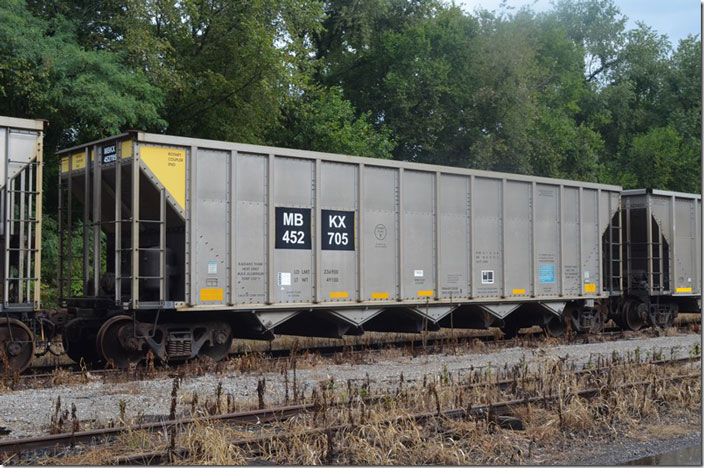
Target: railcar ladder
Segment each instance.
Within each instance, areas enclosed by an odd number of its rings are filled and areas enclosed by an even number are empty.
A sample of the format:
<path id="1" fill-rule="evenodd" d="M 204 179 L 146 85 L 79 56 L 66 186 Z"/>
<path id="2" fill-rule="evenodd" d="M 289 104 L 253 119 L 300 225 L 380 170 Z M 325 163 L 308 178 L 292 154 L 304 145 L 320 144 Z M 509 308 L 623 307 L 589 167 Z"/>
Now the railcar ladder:
<path id="1" fill-rule="evenodd" d="M 651 220 L 653 228 L 657 232 L 651 234 L 651 238 L 649 242 L 648 256 L 649 268 L 649 278 L 650 292 L 651 296 L 656 290 L 661 296 L 664 291 L 664 271 L 663 238 L 662 231 L 658 223 Z M 653 267 L 656 263 L 658 267 L 657 274 Z"/>
<path id="2" fill-rule="evenodd" d="M 76 280 L 73 274 L 73 238 L 74 228 L 73 223 L 74 213 L 78 215 L 78 210 L 74 210 L 74 187 L 73 178 L 76 170 L 73 166 L 73 156 L 68 156 L 66 172 L 66 183 L 65 194 L 63 179 L 60 172 L 58 180 L 58 232 L 59 238 L 58 277 L 59 299 L 69 298 L 73 296 L 73 285 Z M 84 234 L 84 246 L 88 228 L 85 207 L 82 227 Z M 88 181 L 84 185 L 84 199 L 87 204 L 89 199 L 86 195 L 88 188 Z M 84 261 L 84 268 L 83 279 L 85 279 L 86 265 Z M 84 177 L 89 178 L 87 169 Z M 86 153 L 86 161 L 90 154 Z"/>
<path id="3" fill-rule="evenodd" d="M 36 241 L 37 225 L 40 221 L 36 215 L 37 202 L 36 198 L 39 194 L 35 177 L 35 169 L 40 164 L 36 161 L 28 163 L 21 161 L 14 161 L 7 158 L 6 165 L 3 195 L 5 219 L 3 228 L 5 253 L 4 264 L 3 304 L 5 308 L 12 308 L 12 302 L 19 304 L 32 301 L 31 285 L 39 279 L 32 273 L 38 250 Z M 17 263 L 13 272 L 9 256 L 15 252 L 17 253 Z M 10 165 L 22 165 L 16 176 L 11 177 Z M 14 301 L 10 301 L 10 286 L 16 284 Z M 10 241 L 13 235 L 18 235 L 18 242 L 15 248 Z"/>
<path id="4" fill-rule="evenodd" d="M 633 262 L 645 262 L 645 266 L 648 292 L 649 295 L 664 294 L 666 286 L 665 283 L 664 245 L 665 241 L 662 230 L 658 222 L 653 218 L 650 203 L 645 208 L 645 242 L 634 242 L 632 239 L 632 228 L 630 220 L 630 212 L 627 216 L 627 277 L 629 281 L 628 289 L 633 288 L 631 274 Z M 644 252 L 644 255 L 633 256 L 634 246 L 638 252 Z"/>
<path id="5" fill-rule="evenodd" d="M 621 291 L 622 289 L 623 242 L 622 213 L 619 209 L 609 225 L 608 244 L 608 262 L 609 288 L 611 292 Z"/>
<path id="6" fill-rule="evenodd" d="M 115 192 L 115 264 L 115 305 L 124 306 L 122 299 L 122 279 L 128 279 L 132 282 L 130 305 L 132 309 L 136 309 L 140 306 L 150 306 L 163 307 L 166 297 L 166 191 L 162 186 L 159 190 L 159 219 L 139 219 L 139 203 L 140 199 L 139 182 L 141 172 L 139 155 L 133 143 L 132 156 L 132 177 L 131 182 L 126 180 L 123 185 L 122 170 L 123 157 L 121 153 L 122 145 L 116 143 Z M 140 275 L 139 262 L 139 253 L 150 251 L 159 251 L 159 276 Z M 159 242 L 157 247 L 139 247 L 139 225 L 157 224 L 159 228 Z M 159 299 L 157 304 L 139 301 L 140 280 L 159 280 Z M 122 193 L 125 188 L 131 188 L 131 218 L 122 219 Z M 129 247 L 123 247 L 122 238 L 123 223 L 129 223 L 131 233 Z M 122 270 L 122 259 L 125 252 L 130 254 L 131 271 L 126 276 Z"/>

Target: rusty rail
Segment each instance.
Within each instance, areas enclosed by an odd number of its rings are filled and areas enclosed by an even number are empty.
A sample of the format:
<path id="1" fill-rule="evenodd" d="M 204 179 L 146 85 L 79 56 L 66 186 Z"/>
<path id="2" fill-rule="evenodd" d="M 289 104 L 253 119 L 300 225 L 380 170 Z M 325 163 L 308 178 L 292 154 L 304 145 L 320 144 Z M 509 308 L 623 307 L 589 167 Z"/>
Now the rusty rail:
<path id="1" fill-rule="evenodd" d="M 509 414 L 516 407 L 539 403 L 545 404 L 557 400 L 561 395 L 538 396 L 501 402 L 472 406 L 468 408 L 458 408 L 437 412 L 426 412 L 386 419 L 374 423 L 379 424 L 392 424 L 404 421 L 412 421 L 419 423 L 438 418 L 458 419 L 497 416 Z M 116 465 L 151 465 L 168 464 L 187 459 L 191 454 L 191 450 L 186 448 L 176 448 L 172 450 L 155 451 L 126 456 L 120 456 L 113 459 L 109 464 Z M 346 424 L 334 425 L 334 426 L 311 429 L 296 434 L 286 433 L 234 440 L 228 443 L 233 447 L 247 449 L 278 440 L 283 441 L 303 436 L 314 436 L 340 432 L 354 429 L 358 425 Z M 602 393 L 605 389 L 594 387 L 563 395 L 563 397 L 570 397 L 591 398 Z M 691 373 L 682 375 L 658 379 L 657 382 L 675 381 L 701 378 L 701 373 Z M 653 384 L 653 380 L 649 380 L 615 386 L 611 390 L 618 390 Z"/>
<path id="2" fill-rule="evenodd" d="M 229 424 L 264 424 L 287 419 L 294 416 L 315 410 L 315 403 L 308 403 L 240 412 L 177 419 L 133 425 L 98 429 L 76 432 L 24 438 L 0 440 L 0 462 L 6 461 L 14 455 L 32 451 L 55 451 L 62 448 L 75 446 L 80 443 L 91 444 L 113 439 L 121 433 L 132 431 L 157 431 L 197 423 L 210 423 L 221 422 Z M 489 386 L 505 388 L 516 383 L 516 378 L 510 379 L 465 384 L 461 387 L 470 388 Z M 543 401 L 547 397 L 531 397 L 533 398 L 476 406 L 474 410 L 490 409 L 497 410 L 501 407 L 521 402 Z M 669 360 L 645 361 L 637 364 L 646 365 L 683 364 L 699 360 L 702 356 L 694 356 Z M 597 368 L 572 371 L 569 374 L 576 375 L 601 374 L 609 371 L 614 365 Z M 368 396 L 362 400 L 366 404 L 373 404 L 383 400 L 386 396 Z M 520 377 L 522 381 L 534 379 L 535 375 Z"/>

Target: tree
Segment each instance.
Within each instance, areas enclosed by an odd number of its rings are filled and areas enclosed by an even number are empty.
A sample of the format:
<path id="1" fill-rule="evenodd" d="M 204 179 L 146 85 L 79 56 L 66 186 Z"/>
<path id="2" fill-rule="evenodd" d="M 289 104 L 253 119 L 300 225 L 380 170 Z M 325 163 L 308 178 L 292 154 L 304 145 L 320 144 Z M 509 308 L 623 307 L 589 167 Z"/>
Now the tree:
<path id="1" fill-rule="evenodd" d="M 698 184 L 698 171 L 691 171 L 696 164 L 696 156 L 687 150 L 683 144 L 682 137 L 673 126 L 650 128 L 646 133 L 635 135 L 627 152 L 627 163 L 621 172 L 621 182 L 625 188 L 656 188 L 670 190 L 680 190 L 695 191 Z"/>
<path id="2" fill-rule="evenodd" d="M 475 84 L 472 62 L 475 49 L 471 43 L 477 32 L 477 21 L 463 14 L 459 8 L 446 6 L 434 0 L 411 2 L 396 0 L 381 0 L 359 8 L 349 2 L 330 2 L 326 4 L 327 17 L 324 29 L 314 38 L 318 48 L 316 54 L 321 62 L 319 77 L 322 86 L 341 86 L 345 96 L 360 113 L 369 113 L 370 119 L 376 126 L 389 128 L 398 144 L 392 153 L 396 159 L 430 162 L 447 162 L 466 154 L 466 133 L 474 128 L 474 112 L 467 112 Z"/>
<path id="3" fill-rule="evenodd" d="M 0 114 L 31 118 L 43 117 L 51 122 L 45 145 L 49 150 L 49 156 L 55 144 L 67 145 L 79 140 L 93 139 L 131 127 L 159 128 L 165 124 L 158 114 L 164 98 L 159 89 L 149 84 L 145 76 L 137 71 L 124 68 L 119 55 L 103 51 L 88 51 L 78 45 L 75 30 L 72 24 L 59 16 L 49 21 L 32 16 L 22 0 L 10 0 L 0 5 L 0 93 Z"/>
<path id="4" fill-rule="evenodd" d="M 75 26 L 60 15 L 48 21 L 32 15 L 22 0 L 9 0 L 0 5 L 0 115 L 30 118 L 45 118 L 50 122 L 44 138 L 45 170 L 45 199 L 55 201 L 58 164 L 54 154 L 55 149 L 117 133 L 126 128 L 162 129 L 165 123 L 160 114 L 164 96 L 160 89 L 150 84 L 142 72 L 125 67 L 120 55 L 112 52 L 87 50 L 78 45 Z M 45 212 L 50 215 L 56 208 L 55 203 L 45 203 Z"/>
<path id="5" fill-rule="evenodd" d="M 584 60 L 584 71 L 586 82 L 604 83 L 611 77 L 613 68 L 620 60 L 620 52 L 626 40 L 624 35 L 627 18 L 620 11 L 613 0 L 560 0 L 555 3 L 552 13 L 555 19 L 561 23 L 572 41 L 582 48 Z"/>
<path id="6" fill-rule="evenodd" d="M 80 45 L 75 25 L 62 16 L 46 19 L 32 15 L 22 0 L 8 0 L 0 5 L 0 115 L 30 118 L 46 118 L 50 123 L 45 133 L 44 144 L 45 164 L 43 234 L 44 241 L 43 296 L 50 305 L 55 298 L 56 278 L 57 226 L 53 216 L 56 210 L 58 161 L 54 154 L 57 145 L 63 147 L 117 133 L 126 128 L 162 129 L 165 124 L 159 113 L 163 103 L 163 93 L 149 82 L 143 73 L 125 66 L 122 55 L 104 50 L 88 50 Z"/>
<path id="7" fill-rule="evenodd" d="M 279 126 L 282 106 L 287 95 L 303 81 L 309 54 L 309 34 L 318 28 L 322 13 L 321 4 L 314 0 L 256 0 L 245 2 L 233 0 L 190 0 L 182 2 L 131 1 L 125 14 L 128 25 L 125 36 L 114 45 L 127 53 L 133 66 L 141 68 L 167 94 L 164 116 L 168 123 L 167 131 L 172 134 L 254 143 L 266 143 L 265 136 Z"/>
<path id="8" fill-rule="evenodd" d="M 291 98 L 284 110 L 285 117 L 282 130 L 278 130 L 270 138 L 275 144 L 300 149 L 382 158 L 391 158 L 391 152 L 395 144 L 391 139 L 391 132 L 385 128 L 378 130 L 369 122 L 369 112 L 357 116 L 351 103 L 343 98 L 340 88 L 329 89 L 313 86 L 308 89 L 304 95 Z"/>

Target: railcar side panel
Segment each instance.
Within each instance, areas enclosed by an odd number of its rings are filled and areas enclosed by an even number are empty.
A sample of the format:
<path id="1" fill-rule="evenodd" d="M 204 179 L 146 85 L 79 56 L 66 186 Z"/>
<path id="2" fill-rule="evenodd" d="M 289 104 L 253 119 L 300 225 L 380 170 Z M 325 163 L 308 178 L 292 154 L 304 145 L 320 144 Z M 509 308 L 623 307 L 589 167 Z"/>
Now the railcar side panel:
<path id="1" fill-rule="evenodd" d="M 364 229 L 361 235 L 363 242 L 363 300 L 380 301 L 396 300 L 400 292 L 398 286 L 398 248 L 397 244 L 398 220 L 398 171 L 394 169 L 364 166 L 364 192 L 362 196 L 364 200 L 363 224 Z"/>
<path id="2" fill-rule="evenodd" d="M 434 254 L 435 242 L 435 190 L 434 181 L 435 173 L 403 170 L 402 225 L 400 232 L 402 247 L 402 299 L 409 300 L 425 300 L 434 296 L 435 284 Z"/>
<path id="3" fill-rule="evenodd" d="M 580 286 L 580 293 L 589 296 L 595 296 L 601 287 L 601 262 L 599 261 L 601 249 L 601 232 L 597 216 L 598 202 L 596 190 L 582 189 L 579 194 L 581 198 L 581 223 L 580 227 L 581 235 L 581 247 L 582 255 L 581 260 L 582 278 Z"/>
<path id="4" fill-rule="evenodd" d="M 472 220 L 474 224 L 473 275 L 472 279 L 473 285 L 474 297 L 481 298 L 497 298 L 501 296 L 503 283 L 503 215 L 502 211 L 503 203 L 502 180 L 482 177 L 475 177 L 474 199 L 473 203 L 474 211 Z"/>
<path id="5" fill-rule="evenodd" d="M 440 198 L 439 229 L 440 234 L 438 260 L 438 297 L 445 299 L 460 299 L 469 297 L 472 266 L 470 238 L 471 209 L 470 196 L 470 177 L 442 174 L 440 178 L 439 194 Z"/>
<path id="6" fill-rule="evenodd" d="M 235 276 L 234 281 L 235 296 L 233 302 L 237 304 L 265 304 L 267 297 L 267 272 L 268 220 L 267 213 L 268 161 L 266 156 L 246 153 L 237 153 L 235 161 L 235 189 L 236 196 L 233 211 L 233 243 Z"/>
<path id="7" fill-rule="evenodd" d="M 674 285 L 674 292 L 690 293 L 698 292 L 698 275 L 696 258 L 699 257 L 697 246 L 695 244 L 697 238 L 695 221 L 696 217 L 696 205 L 695 200 L 689 199 L 675 198 L 675 241 L 677 254 L 674 258 L 675 261 L 673 273 Z"/>
<path id="8" fill-rule="evenodd" d="M 315 165 L 313 161 L 295 158 L 275 157 L 273 178 L 274 190 L 273 208 L 275 221 L 271 228 L 275 239 L 273 267 L 274 281 L 271 302 L 278 303 L 293 303 L 312 302 L 314 298 L 314 271 L 313 240 L 319 224 L 313 213 L 315 194 Z"/>
<path id="9" fill-rule="evenodd" d="M 229 292 L 229 277 L 230 259 L 228 242 L 229 194 L 229 172 L 230 156 L 228 152 L 198 149 L 196 156 L 197 166 L 195 172 L 196 186 L 194 195 L 191 199 L 192 223 L 191 227 L 196 261 L 192 266 L 192 281 L 196 284 L 197 297 L 191 299 L 196 304 L 220 304 L 228 302 Z"/>
<path id="10" fill-rule="evenodd" d="M 358 299 L 357 275 L 358 227 L 358 167 L 354 165 L 328 162 L 321 162 L 320 187 L 320 237 L 319 241 L 320 262 L 319 279 L 320 295 L 319 302 L 350 302 Z"/>
<path id="11" fill-rule="evenodd" d="M 535 205 L 535 237 L 534 244 L 536 249 L 534 270 L 534 274 L 537 278 L 535 289 L 535 296 L 558 296 L 562 279 L 559 273 L 561 269 L 560 240 L 560 233 L 559 186 L 543 184 L 537 184 L 535 191 L 537 195 Z"/>
<path id="12" fill-rule="evenodd" d="M 580 269 L 581 255 L 580 217 L 579 194 L 579 189 L 572 187 L 563 187 L 562 192 L 562 217 L 563 222 L 562 231 L 562 258 L 563 260 L 561 273 L 563 288 L 562 294 L 569 295 L 580 295 L 581 273 Z"/>
<path id="13" fill-rule="evenodd" d="M 531 271 L 533 234 L 532 233 L 532 184 L 527 182 L 504 181 L 506 198 L 505 205 L 505 241 L 504 246 L 506 258 L 511 260 L 505 273 L 506 283 L 503 294 L 508 297 L 515 296 L 530 296 L 533 292 L 532 278 Z"/>

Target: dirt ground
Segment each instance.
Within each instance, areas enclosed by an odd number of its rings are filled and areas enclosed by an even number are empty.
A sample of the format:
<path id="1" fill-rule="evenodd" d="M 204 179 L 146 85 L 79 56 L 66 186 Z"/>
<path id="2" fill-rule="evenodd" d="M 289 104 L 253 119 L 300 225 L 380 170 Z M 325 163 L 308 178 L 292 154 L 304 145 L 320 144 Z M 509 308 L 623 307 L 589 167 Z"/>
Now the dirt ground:
<path id="1" fill-rule="evenodd" d="M 687 422 L 677 421 L 668 422 L 663 420 L 660 424 L 645 424 L 631 430 L 642 431 L 637 437 L 628 436 L 620 434 L 603 435 L 599 437 L 570 441 L 569 447 L 557 447 L 554 453 L 546 453 L 543 460 L 533 460 L 536 464 L 559 465 L 571 466 L 590 465 L 600 466 L 621 465 L 647 457 L 655 456 L 674 451 L 696 446 L 701 447 L 702 442 L 701 423 L 701 418 Z M 701 466 L 701 454 L 700 461 L 695 464 Z"/>

